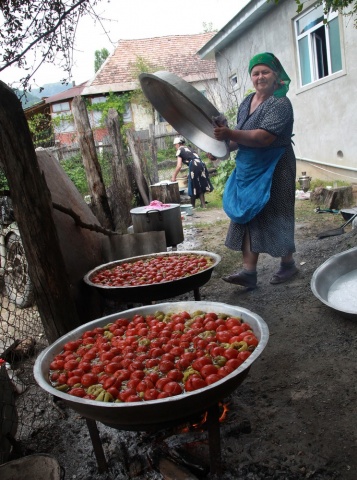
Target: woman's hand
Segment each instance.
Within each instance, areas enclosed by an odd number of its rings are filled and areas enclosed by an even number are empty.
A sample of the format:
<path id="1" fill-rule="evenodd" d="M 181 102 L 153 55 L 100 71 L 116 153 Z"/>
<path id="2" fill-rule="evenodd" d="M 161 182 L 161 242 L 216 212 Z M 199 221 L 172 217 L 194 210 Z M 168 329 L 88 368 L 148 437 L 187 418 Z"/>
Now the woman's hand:
<path id="1" fill-rule="evenodd" d="M 230 134 L 231 130 L 227 127 L 221 126 L 223 127 L 218 127 L 214 128 L 214 135 L 217 140 L 221 141 L 230 140 Z"/>

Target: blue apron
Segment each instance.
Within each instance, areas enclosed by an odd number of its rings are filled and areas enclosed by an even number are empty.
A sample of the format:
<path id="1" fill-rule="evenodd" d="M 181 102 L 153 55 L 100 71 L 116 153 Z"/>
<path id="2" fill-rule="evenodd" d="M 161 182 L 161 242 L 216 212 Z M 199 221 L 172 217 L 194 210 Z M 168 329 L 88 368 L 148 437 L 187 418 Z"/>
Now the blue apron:
<path id="1" fill-rule="evenodd" d="M 283 147 L 269 148 L 260 148 L 240 147 L 236 156 L 236 166 L 226 183 L 223 196 L 223 208 L 225 212 L 232 221 L 239 224 L 244 224 L 248 222 L 258 214 L 264 207 L 269 199 L 273 173 L 278 162 L 287 148 Z"/>

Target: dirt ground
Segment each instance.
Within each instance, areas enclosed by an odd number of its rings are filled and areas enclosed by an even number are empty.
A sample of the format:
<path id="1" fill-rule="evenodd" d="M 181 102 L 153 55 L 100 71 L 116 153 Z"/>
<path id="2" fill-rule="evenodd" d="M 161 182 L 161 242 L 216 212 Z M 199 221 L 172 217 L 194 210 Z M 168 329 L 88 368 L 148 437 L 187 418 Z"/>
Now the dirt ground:
<path id="1" fill-rule="evenodd" d="M 309 479 L 330 480 L 356 480 L 357 474 L 356 372 L 357 321 L 346 319 L 319 301 L 311 292 L 310 281 L 315 269 L 334 254 L 347 250 L 357 245 L 357 230 L 347 226 L 343 235 L 318 240 L 315 234 L 332 226 L 336 227 L 345 222 L 340 215 L 316 214 L 307 220 L 298 213 L 296 227 L 296 259 L 300 273 L 289 282 L 279 285 L 271 285 L 268 280 L 277 268 L 279 261 L 263 254 L 259 260 L 258 288 L 250 292 L 222 281 L 221 276 L 241 268 L 241 255 L 223 247 L 228 220 L 222 211 L 217 209 L 195 209 L 193 217 L 184 219 L 185 237 L 184 248 L 216 252 L 222 256 L 222 261 L 214 271 L 210 281 L 200 289 L 202 300 L 217 301 L 246 308 L 260 315 L 268 324 L 270 335 L 267 347 L 251 367 L 248 377 L 228 399 L 221 399 L 228 404 L 229 411 L 221 426 L 222 472 L 216 477 L 225 480 L 268 479 L 291 480 Z M 65 479 L 90 480 L 143 480 L 212 478 L 207 468 L 209 464 L 207 440 L 204 432 L 191 432 L 185 441 L 182 435 L 170 440 L 140 432 L 122 432 L 97 424 L 110 470 L 99 474 L 85 420 L 67 408 L 61 413 L 50 401 L 46 408 L 50 410 L 50 420 L 47 427 L 33 433 L 27 444 L 28 448 L 54 455 L 65 470 Z M 181 449 L 175 476 L 163 475 L 157 457 L 173 459 L 172 454 L 178 451 L 178 443 Z M 194 300 L 191 292 L 169 301 Z M 197 460 L 183 461 L 183 451 L 189 452 Z M 187 473 L 180 472 L 184 466 Z"/>

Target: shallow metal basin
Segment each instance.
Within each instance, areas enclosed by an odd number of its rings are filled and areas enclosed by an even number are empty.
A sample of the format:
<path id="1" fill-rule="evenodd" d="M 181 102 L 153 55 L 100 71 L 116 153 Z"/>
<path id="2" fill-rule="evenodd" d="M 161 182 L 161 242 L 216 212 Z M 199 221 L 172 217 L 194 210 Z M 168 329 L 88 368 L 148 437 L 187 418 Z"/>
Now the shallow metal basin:
<path id="1" fill-rule="evenodd" d="M 139 78 L 143 92 L 150 102 L 169 124 L 173 126 L 179 134 L 184 136 L 199 148 L 205 152 L 209 152 L 218 158 L 225 159 L 229 157 L 229 151 L 226 143 L 215 139 L 213 131 L 212 117 L 217 117 L 220 113 L 216 108 L 205 96 L 189 83 L 170 72 L 164 71 L 159 71 L 152 74 L 142 73 Z"/>
<path id="2" fill-rule="evenodd" d="M 203 412 L 209 407 L 224 399 L 236 389 L 246 377 L 252 364 L 262 352 L 267 344 L 269 336 L 268 326 L 260 316 L 244 308 L 221 303 L 201 301 L 202 302 L 185 302 L 165 303 L 136 308 L 97 319 L 79 327 L 60 338 L 39 355 L 34 366 L 34 376 L 39 386 L 52 395 L 59 397 L 71 408 L 87 418 L 99 421 L 112 427 L 127 430 L 143 430 L 154 429 L 171 422 L 175 422 Z M 172 397 L 151 401 L 136 403 L 105 403 L 71 396 L 57 390 L 50 385 L 48 377 L 50 363 L 56 355 L 61 352 L 65 343 L 77 339 L 87 330 L 104 325 L 118 318 L 124 317 L 131 318 L 136 314 L 149 315 L 159 310 L 166 313 L 187 311 L 191 313 L 198 310 L 229 314 L 235 316 L 240 316 L 244 321 L 249 323 L 259 340 L 259 344 L 247 360 L 233 372 L 219 381 L 202 389 Z"/>
<path id="3" fill-rule="evenodd" d="M 109 300 L 140 303 L 162 300 L 177 296 L 199 288 L 205 284 L 210 280 L 213 270 L 221 260 L 220 256 L 212 252 L 200 251 L 197 250 L 193 251 L 183 251 L 163 252 L 127 258 L 101 265 L 87 273 L 84 277 L 85 283 L 94 288 L 105 298 Z M 144 260 L 159 256 L 182 255 L 190 254 L 203 255 L 211 258 L 213 262 L 212 266 L 195 274 L 175 280 L 167 282 L 136 286 L 111 287 L 94 283 L 90 280 L 102 270 L 110 269 L 122 263 L 133 263 L 139 260 Z"/>
<path id="4" fill-rule="evenodd" d="M 357 308 L 347 301 L 350 294 L 351 298 L 356 297 L 357 285 L 357 246 L 344 252 L 335 255 L 331 257 L 315 270 L 311 280 L 311 289 L 315 296 L 322 302 L 348 319 L 357 319 Z M 343 292 L 341 296 L 342 300 L 337 302 L 332 296 L 333 291 L 336 287 L 336 283 L 350 274 L 352 277 L 352 284 L 355 278 L 355 284 L 351 291 Z M 344 288 L 342 283 L 338 288 Z M 349 283 L 345 285 L 351 285 L 351 281 Z M 343 302 L 343 297 L 347 300 Z"/>

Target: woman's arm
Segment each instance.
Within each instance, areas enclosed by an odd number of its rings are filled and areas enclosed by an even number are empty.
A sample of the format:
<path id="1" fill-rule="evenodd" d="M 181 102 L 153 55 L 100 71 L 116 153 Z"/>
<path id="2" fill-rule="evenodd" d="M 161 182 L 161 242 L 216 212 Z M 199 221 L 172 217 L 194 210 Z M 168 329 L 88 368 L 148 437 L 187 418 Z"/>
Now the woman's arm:
<path id="1" fill-rule="evenodd" d="M 269 146 L 276 138 L 276 136 L 262 129 L 250 130 L 232 130 L 227 127 L 216 127 L 214 130 L 214 135 L 216 139 L 222 141 L 229 140 L 230 144 L 234 143 L 256 148 Z"/>
<path id="2" fill-rule="evenodd" d="M 171 181 L 174 182 L 176 181 L 176 178 L 182 167 L 182 158 L 178 156 L 177 159 L 177 164 L 174 173 L 172 175 Z"/>

